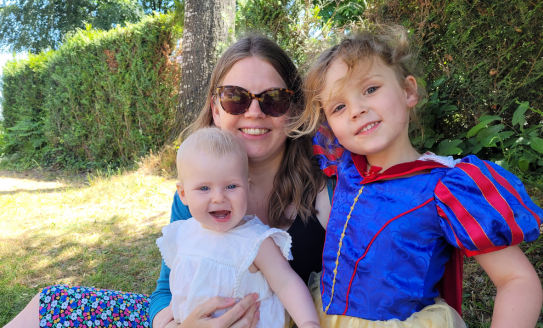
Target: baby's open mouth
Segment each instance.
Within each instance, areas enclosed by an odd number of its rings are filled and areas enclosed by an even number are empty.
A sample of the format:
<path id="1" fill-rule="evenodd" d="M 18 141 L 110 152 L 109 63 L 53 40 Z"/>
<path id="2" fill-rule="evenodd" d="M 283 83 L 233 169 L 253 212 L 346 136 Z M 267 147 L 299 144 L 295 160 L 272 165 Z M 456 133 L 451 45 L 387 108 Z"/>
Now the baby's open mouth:
<path id="1" fill-rule="evenodd" d="M 231 211 L 226 210 L 222 210 L 220 211 L 215 211 L 209 212 L 212 217 L 217 221 L 221 222 L 225 222 L 229 220 L 230 218 Z"/>

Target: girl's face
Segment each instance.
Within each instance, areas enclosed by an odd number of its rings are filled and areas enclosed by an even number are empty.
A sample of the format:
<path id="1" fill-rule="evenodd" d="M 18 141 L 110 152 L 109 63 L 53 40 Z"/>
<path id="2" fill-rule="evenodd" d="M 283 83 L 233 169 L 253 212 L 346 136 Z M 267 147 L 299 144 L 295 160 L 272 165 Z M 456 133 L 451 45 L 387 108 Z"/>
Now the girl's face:
<path id="1" fill-rule="evenodd" d="M 279 117 L 268 116 L 261 111 L 258 101 L 253 99 L 247 112 L 239 115 L 233 115 L 224 111 L 217 97 L 214 97 L 212 104 L 213 117 L 215 125 L 220 128 L 234 133 L 243 143 L 247 151 L 248 156 L 251 161 L 264 161 L 274 159 L 281 156 L 286 144 L 287 137 L 284 128 L 288 113 Z M 247 57 L 234 64 L 220 85 L 230 85 L 242 87 L 254 95 L 271 88 L 287 88 L 286 84 L 271 64 L 256 57 Z"/>
<path id="2" fill-rule="evenodd" d="M 323 92 L 323 109 L 328 122 L 340 144 L 353 153 L 364 155 L 374 155 L 388 150 L 393 145 L 405 145 L 405 142 L 409 142 L 408 135 L 409 109 L 417 104 L 416 82 L 412 75 L 406 78 L 405 87 L 400 84 L 394 70 L 383 63 L 380 58 L 375 57 L 370 68 L 364 67 L 365 62 L 358 65 L 366 69 L 363 74 L 353 74 L 346 80 L 342 80 L 348 74 L 348 67 L 343 61 L 337 60 L 332 63 L 326 74 L 326 80 Z"/>

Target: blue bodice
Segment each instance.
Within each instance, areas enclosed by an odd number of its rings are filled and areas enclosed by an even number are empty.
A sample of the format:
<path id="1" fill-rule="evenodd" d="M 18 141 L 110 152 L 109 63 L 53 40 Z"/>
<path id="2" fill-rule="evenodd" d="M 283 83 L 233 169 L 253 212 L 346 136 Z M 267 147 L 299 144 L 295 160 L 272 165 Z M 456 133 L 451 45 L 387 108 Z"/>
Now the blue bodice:
<path id="1" fill-rule="evenodd" d="M 430 161 L 418 161 L 397 165 L 380 174 L 375 170 L 366 171 L 365 158 L 335 146 L 328 149 L 318 134 L 314 139 L 316 154 L 325 173 L 337 176 L 337 184 L 333 197 L 332 209 L 327 228 L 321 279 L 322 300 L 325 313 L 352 316 L 372 320 L 406 319 L 412 314 L 431 304 L 439 294 L 435 286 L 443 276 L 445 263 L 449 260 L 452 247 L 460 248 L 468 256 L 494 251 L 524 241 L 536 240 L 543 211 L 532 202 L 518 179 L 497 165 L 469 156 L 453 167 Z M 352 204 L 362 188 L 349 219 Z"/>

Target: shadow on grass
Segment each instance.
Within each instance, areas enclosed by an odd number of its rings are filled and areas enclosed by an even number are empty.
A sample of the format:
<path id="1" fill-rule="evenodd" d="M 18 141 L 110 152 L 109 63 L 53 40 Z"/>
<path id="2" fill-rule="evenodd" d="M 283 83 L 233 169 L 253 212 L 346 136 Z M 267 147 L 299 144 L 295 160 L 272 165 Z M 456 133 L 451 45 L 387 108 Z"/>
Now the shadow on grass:
<path id="1" fill-rule="evenodd" d="M 67 190 L 73 190 L 77 189 L 86 188 L 87 186 L 82 185 L 80 186 L 70 186 L 53 188 L 31 189 L 20 189 L 5 191 L 1 191 L 0 189 L 0 196 L 5 195 L 12 195 L 22 193 L 36 194 L 43 193 L 48 193 L 63 192 Z"/>
<path id="2" fill-rule="evenodd" d="M 21 237 L 0 239 L 0 326 L 5 325 L 22 310 L 30 299 L 44 287 L 55 284 L 77 285 L 139 293 L 149 294 L 154 290 L 160 269 L 161 257 L 154 241 L 160 236 L 161 223 L 155 220 L 165 213 L 163 213 L 141 220 L 132 226 L 127 216 L 115 216 L 93 223 L 89 223 L 76 229 L 56 228 L 54 237 L 49 236 L 48 232 L 34 229 Z"/>
<path id="3" fill-rule="evenodd" d="M 33 180 L 39 182 L 51 182 L 60 180 L 64 180 L 72 182 L 76 182 L 80 183 L 86 181 L 86 174 L 77 172 L 61 171 L 49 171 L 33 169 L 30 170 L 19 172 L 7 170 L 0 170 L 0 178 L 22 179 L 27 180 Z"/>

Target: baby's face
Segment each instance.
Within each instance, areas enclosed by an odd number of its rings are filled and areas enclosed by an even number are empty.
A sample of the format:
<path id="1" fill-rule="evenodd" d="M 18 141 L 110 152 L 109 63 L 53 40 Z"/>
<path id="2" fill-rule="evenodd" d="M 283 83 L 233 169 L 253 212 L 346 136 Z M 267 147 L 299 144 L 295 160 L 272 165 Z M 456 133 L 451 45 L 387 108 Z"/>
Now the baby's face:
<path id="1" fill-rule="evenodd" d="M 211 156 L 202 152 L 191 154 L 190 160 L 184 162 L 180 173 L 183 181 L 177 184 L 178 193 L 183 203 L 188 206 L 192 215 L 204 228 L 221 232 L 227 231 L 237 226 L 245 215 L 247 210 L 248 178 L 247 165 L 243 163 L 239 156 L 234 154 L 220 157 Z"/>

